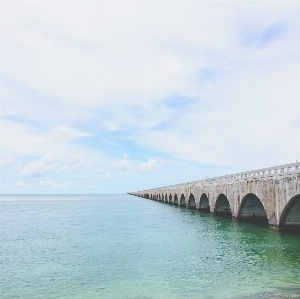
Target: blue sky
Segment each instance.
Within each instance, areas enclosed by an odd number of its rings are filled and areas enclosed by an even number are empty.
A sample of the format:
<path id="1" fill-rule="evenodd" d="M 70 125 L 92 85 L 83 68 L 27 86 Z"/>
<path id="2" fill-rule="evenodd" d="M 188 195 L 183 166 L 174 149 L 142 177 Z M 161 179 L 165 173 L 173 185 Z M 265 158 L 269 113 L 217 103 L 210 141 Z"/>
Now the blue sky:
<path id="1" fill-rule="evenodd" d="M 0 194 L 18 193 L 123 193 L 232 173 L 299 161 L 299 136 L 300 86 L 298 82 L 300 71 L 300 3 L 296 1 L 287 2 L 267 1 L 169 1 L 120 1 L 67 2 L 53 1 L 17 2 L 3 1 L 1 5 L 1 173 Z"/>

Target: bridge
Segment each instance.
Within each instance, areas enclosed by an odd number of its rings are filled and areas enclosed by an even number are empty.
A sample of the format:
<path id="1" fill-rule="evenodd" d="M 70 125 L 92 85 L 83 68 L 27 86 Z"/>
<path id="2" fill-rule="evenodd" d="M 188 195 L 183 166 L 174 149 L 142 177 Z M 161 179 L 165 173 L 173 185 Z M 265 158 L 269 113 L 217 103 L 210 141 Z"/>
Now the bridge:
<path id="1" fill-rule="evenodd" d="M 195 209 L 205 212 L 210 212 L 216 215 L 225 215 L 241 221 L 265 221 L 269 223 L 272 228 L 286 230 L 300 230 L 300 162 L 250 171 L 190 182 L 163 187 L 135 192 L 130 192 L 129 194 L 190 209 Z"/>

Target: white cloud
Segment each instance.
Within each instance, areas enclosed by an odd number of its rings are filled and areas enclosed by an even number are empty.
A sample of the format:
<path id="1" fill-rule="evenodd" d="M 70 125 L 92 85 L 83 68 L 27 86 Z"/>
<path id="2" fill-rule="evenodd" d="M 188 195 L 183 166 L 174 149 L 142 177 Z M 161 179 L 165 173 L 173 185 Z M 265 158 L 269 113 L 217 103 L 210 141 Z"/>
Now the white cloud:
<path id="1" fill-rule="evenodd" d="M 0 165 L 2 167 L 6 166 L 12 163 L 14 159 L 13 160 L 13 155 L 11 153 L 7 152 L 1 152 Z"/>
<path id="2" fill-rule="evenodd" d="M 54 182 L 51 180 L 42 180 L 44 181 L 40 181 L 39 184 L 39 185 L 46 186 L 52 186 Z"/>
<path id="3" fill-rule="evenodd" d="M 58 153 L 54 151 L 52 152 L 50 151 L 44 155 L 42 159 L 36 162 L 30 163 L 26 166 L 20 171 L 20 175 L 23 177 L 28 177 L 43 176 L 56 170 L 57 170 L 58 163 L 59 161 L 58 157 Z"/>
<path id="4" fill-rule="evenodd" d="M 108 172 L 106 172 L 103 177 L 103 179 L 111 179 L 114 177 Z"/>
<path id="5" fill-rule="evenodd" d="M 23 177 L 30 177 L 45 176 L 54 173 L 64 172 L 77 179 L 87 178 L 88 176 L 86 172 L 93 170 L 90 166 L 85 163 L 80 155 L 74 155 L 69 159 L 65 158 L 64 160 L 60 157 L 57 151 L 50 151 L 45 154 L 41 159 L 35 162 L 30 163 L 21 169 L 20 174 Z"/>
<path id="6" fill-rule="evenodd" d="M 29 127 L 19 122 L 15 122 L 3 119 L 0 119 L 1 133 L 1 147 L 4 152 L 12 153 L 16 156 L 22 155 L 33 156 L 43 156 L 45 152 L 59 152 L 68 159 L 74 155 L 78 155 L 79 150 L 72 142 L 78 138 L 83 137 L 91 137 L 92 135 L 88 133 L 75 130 L 65 126 L 52 127 L 47 130 L 41 130 L 34 127 Z M 88 150 L 90 154 L 84 157 L 93 155 L 92 150 L 86 149 L 85 154 Z M 40 113 L 37 110 L 36 113 Z"/>
<path id="7" fill-rule="evenodd" d="M 72 175 L 72 178 L 79 180 L 87 179 L 89 177 L 88 174 L 82 171 L 77 173 L 76 173 Z"/>
<path id="8" fill-rule="evenodd" d="M 109 131 L 114 131 L 118 129 L 119 127 L 117 124 L 110 121 L 105 121 L 104 123 L 106 127 L 106 130 Z"/>
<path id="9" fill-rule="evenodd" d="M 156 160 L 152 159 L 149 159 L 147 163 L 143 162 L 144 163 L 140 164 L 139 168 L 140 172 L 151 172 L 159 168 L 160 168 L 161 164 L 159 164 Z"/>
<path id="10" fill-rule="evenodd" d="M 6 58 L 2 67 L 4 72 L 11 73 L 24 85 L 62 99 L 65 103 L 83 105 L 101 105 L 124 100 L 128 103 L 139 103 L 142 98 L 146 101 L 165 97 L 174 92 L 181 93 L 186 91 L 191 82 L 189 78 L 203 62 L 203 58 L 193 57 L 187 48 L 198 52 L 204 44 L 214 49 L 228 44 L 227 35 L 233 27 L 228 20 L 232 14 L 233 5 L 215 3 L 205 4 L 191 3 L 187 5 L 166 2 L 142 3 L 126 1 L 121 3 L 90 2 L 88 5 L 84 3 L 57 2 L 21 3 L 10 5 L 3 5 L 4 14 L 2 20 L 3 24 L 10 24 L 10 30 L 3 33 L 3 39 L 11 42 L 3 43 L 2 56 Z M 164 17 L 164 22 L 157 22 L 156 15 Z M 24 67 L 27 61 L 31 62 L 31 69 Z M 20 64 L 16 64 L 14 57 L 19 57 Z M 113 125 L 108 127 L 113 129 L 117 127 L 112 120 Z M 11 25 L 12 14 L 16 21 Z M 68 18 L 62 11 L 68 11 Z M 39 14 L 30 13 L 39 10 Z"/>
<path id="11" fill-rule="evenodd" d="M 70 170 L 70 167 L 68 165 L 64 165 L 60 167 L 59 170 L 62 171 L 66 171 Z"/>
<path id="12" fill-rule="evenodd" d="M 99 167 L 99 169 L 98 167 L 96 171 L 99 173 L 103 173 L 104 172 L 103 168 Z"/>
<path id="13" fill-rule="evenodd" d="M 60 188 L 67 187 L 73 184 L 71 182 L 63 183 L 55 183 L 51 180 L 44 180 L 39 182 L 39 185 L 46 187 Z"/>
<path id="14" fill-rule="evenodd" d="M 57 151 L 50 151 L 46 153 L 43 157 L 41 161 L 47 163 L 47 164 L 52 163 L 50 164 L 55 163 L 59 161 L 59 156 Z"/>
<path id="15" fill-rule="evenodd" d="M 22 182 L 16 182 L 14 185 L 17 187 L 26 187 L 30 186 L 30 184 Z"/>
<path id="16" fill-rule="evenodd" d="M 129 170 L 130 164 L 128 160 L 129 159 L 129 155 L 127 153 L 123 153 L 122 157 L 124 158 L 120 160 L 121 161 L 111 163 L 110 168 L 113 170 L 124 171 L 124 172 Z"/>
<path id="17" fill-rule="evenodd" d="M 83 132 L 76 130 L 70 128 L 65 125 L 61 125 L 61 126 L 56 127 L 55 130 L 60 133 L 65 135 L 69 139 L 76 139 L 82 137 L 90 137 L 94 136 L 92 134 Z"/>
<path id="18" fill-rule="evenodd" d="M 82 187 L 90 189 L 90 188 L 95 189 L 95 188 L 99 188 L 99 186 L 95 184 L 91 185 L 86 185 L 82 186 Z"/>
<path id="19" fill-rule="evenodd" d="M 118 162 L 113 162 L 110 167 L 114 170 L 125 171 L 129 170 L 129 165 L 130 167 L 128 160 L 124 159 L 123 159 Z"/>

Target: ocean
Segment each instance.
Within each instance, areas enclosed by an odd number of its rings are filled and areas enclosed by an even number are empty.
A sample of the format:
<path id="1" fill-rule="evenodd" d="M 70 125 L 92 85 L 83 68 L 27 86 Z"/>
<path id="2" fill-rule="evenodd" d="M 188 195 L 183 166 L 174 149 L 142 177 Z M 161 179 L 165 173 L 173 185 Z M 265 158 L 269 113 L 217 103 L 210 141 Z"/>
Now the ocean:
<path id="1" fill-rule="evenodd" d="M 83 299 L 103 298 L 108 299 L 187 299 L 229 299 L 300 298 L 300 235 L 270 230 L 266 224 L 242 223 L 228 218 L 191 210 L 128 195 L 1 195 L 0 200 L 0 299 L 64 298 Z"/>

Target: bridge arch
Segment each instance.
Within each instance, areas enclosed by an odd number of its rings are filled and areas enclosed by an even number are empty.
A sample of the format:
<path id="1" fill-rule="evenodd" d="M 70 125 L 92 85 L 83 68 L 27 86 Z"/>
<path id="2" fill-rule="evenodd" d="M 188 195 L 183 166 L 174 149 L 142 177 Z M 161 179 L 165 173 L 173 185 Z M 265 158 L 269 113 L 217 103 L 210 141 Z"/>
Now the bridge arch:
<path id="1" fill-rule="evenodd" d="M 196 209 L 196 204 L 194 195 L 191 193 L 188 200 L 187 207 L 190 209 Z"/>
<path id="2" fill-rule="evenodd" d="M 164 201 L 166 203 L 168 203 L 168 196 L 169 195 L 165 194 Z"/>
<path id="3" fill-rule="evenodd" d="M 217 215 L 232 216 L 231 208 L 230 205 L 229 201 L 226 196 L 222 193 L 218 196 L 218 197 L 216 201 L 215 207 L 214 209 L 214 213 Z"/>
<path id="4" fill-rule="evenodd" d="M 284 209 L 281 216 L 279 226 L 283 228 L 295 229 L 300 230 L 300 193 L 289 200 Z"/>
<path id="5" fill-rule="evenodd" d="M 256 195 L 252 193 L 249 193 L 244 196 L 240 205 L 237 217 L 240 220 L 249 220 L 257 222 L 258 221 L 268 221 L 265 209 L 261 201 Z"/>
<path id="6" fill-rule="evenodd" d="M 178 197 L 176 193 L 174 196 L 174 205 L 178 205 Z"/>
<path id="7" fill-rule="evenodd" d="M 169 204 L 172 204 L 173 203 L 172 198 L 172 194 L 170 192 L 169 199 Z"/>
<path id="8" fill-rule="evenodd" d="M 180 199 L 180 204 L 178 204 L 182 207 L 186 207 L 186 203 L 184 194 L 182 192 Z"/>
<path id="9" fill-rule="evenodd" d="M 201 211 L 205 211 L 209 212 L 210 211 L 209 200 L 206 194 L 204 193 L 203 193 L 200 198 L 199 209 Z"/>

